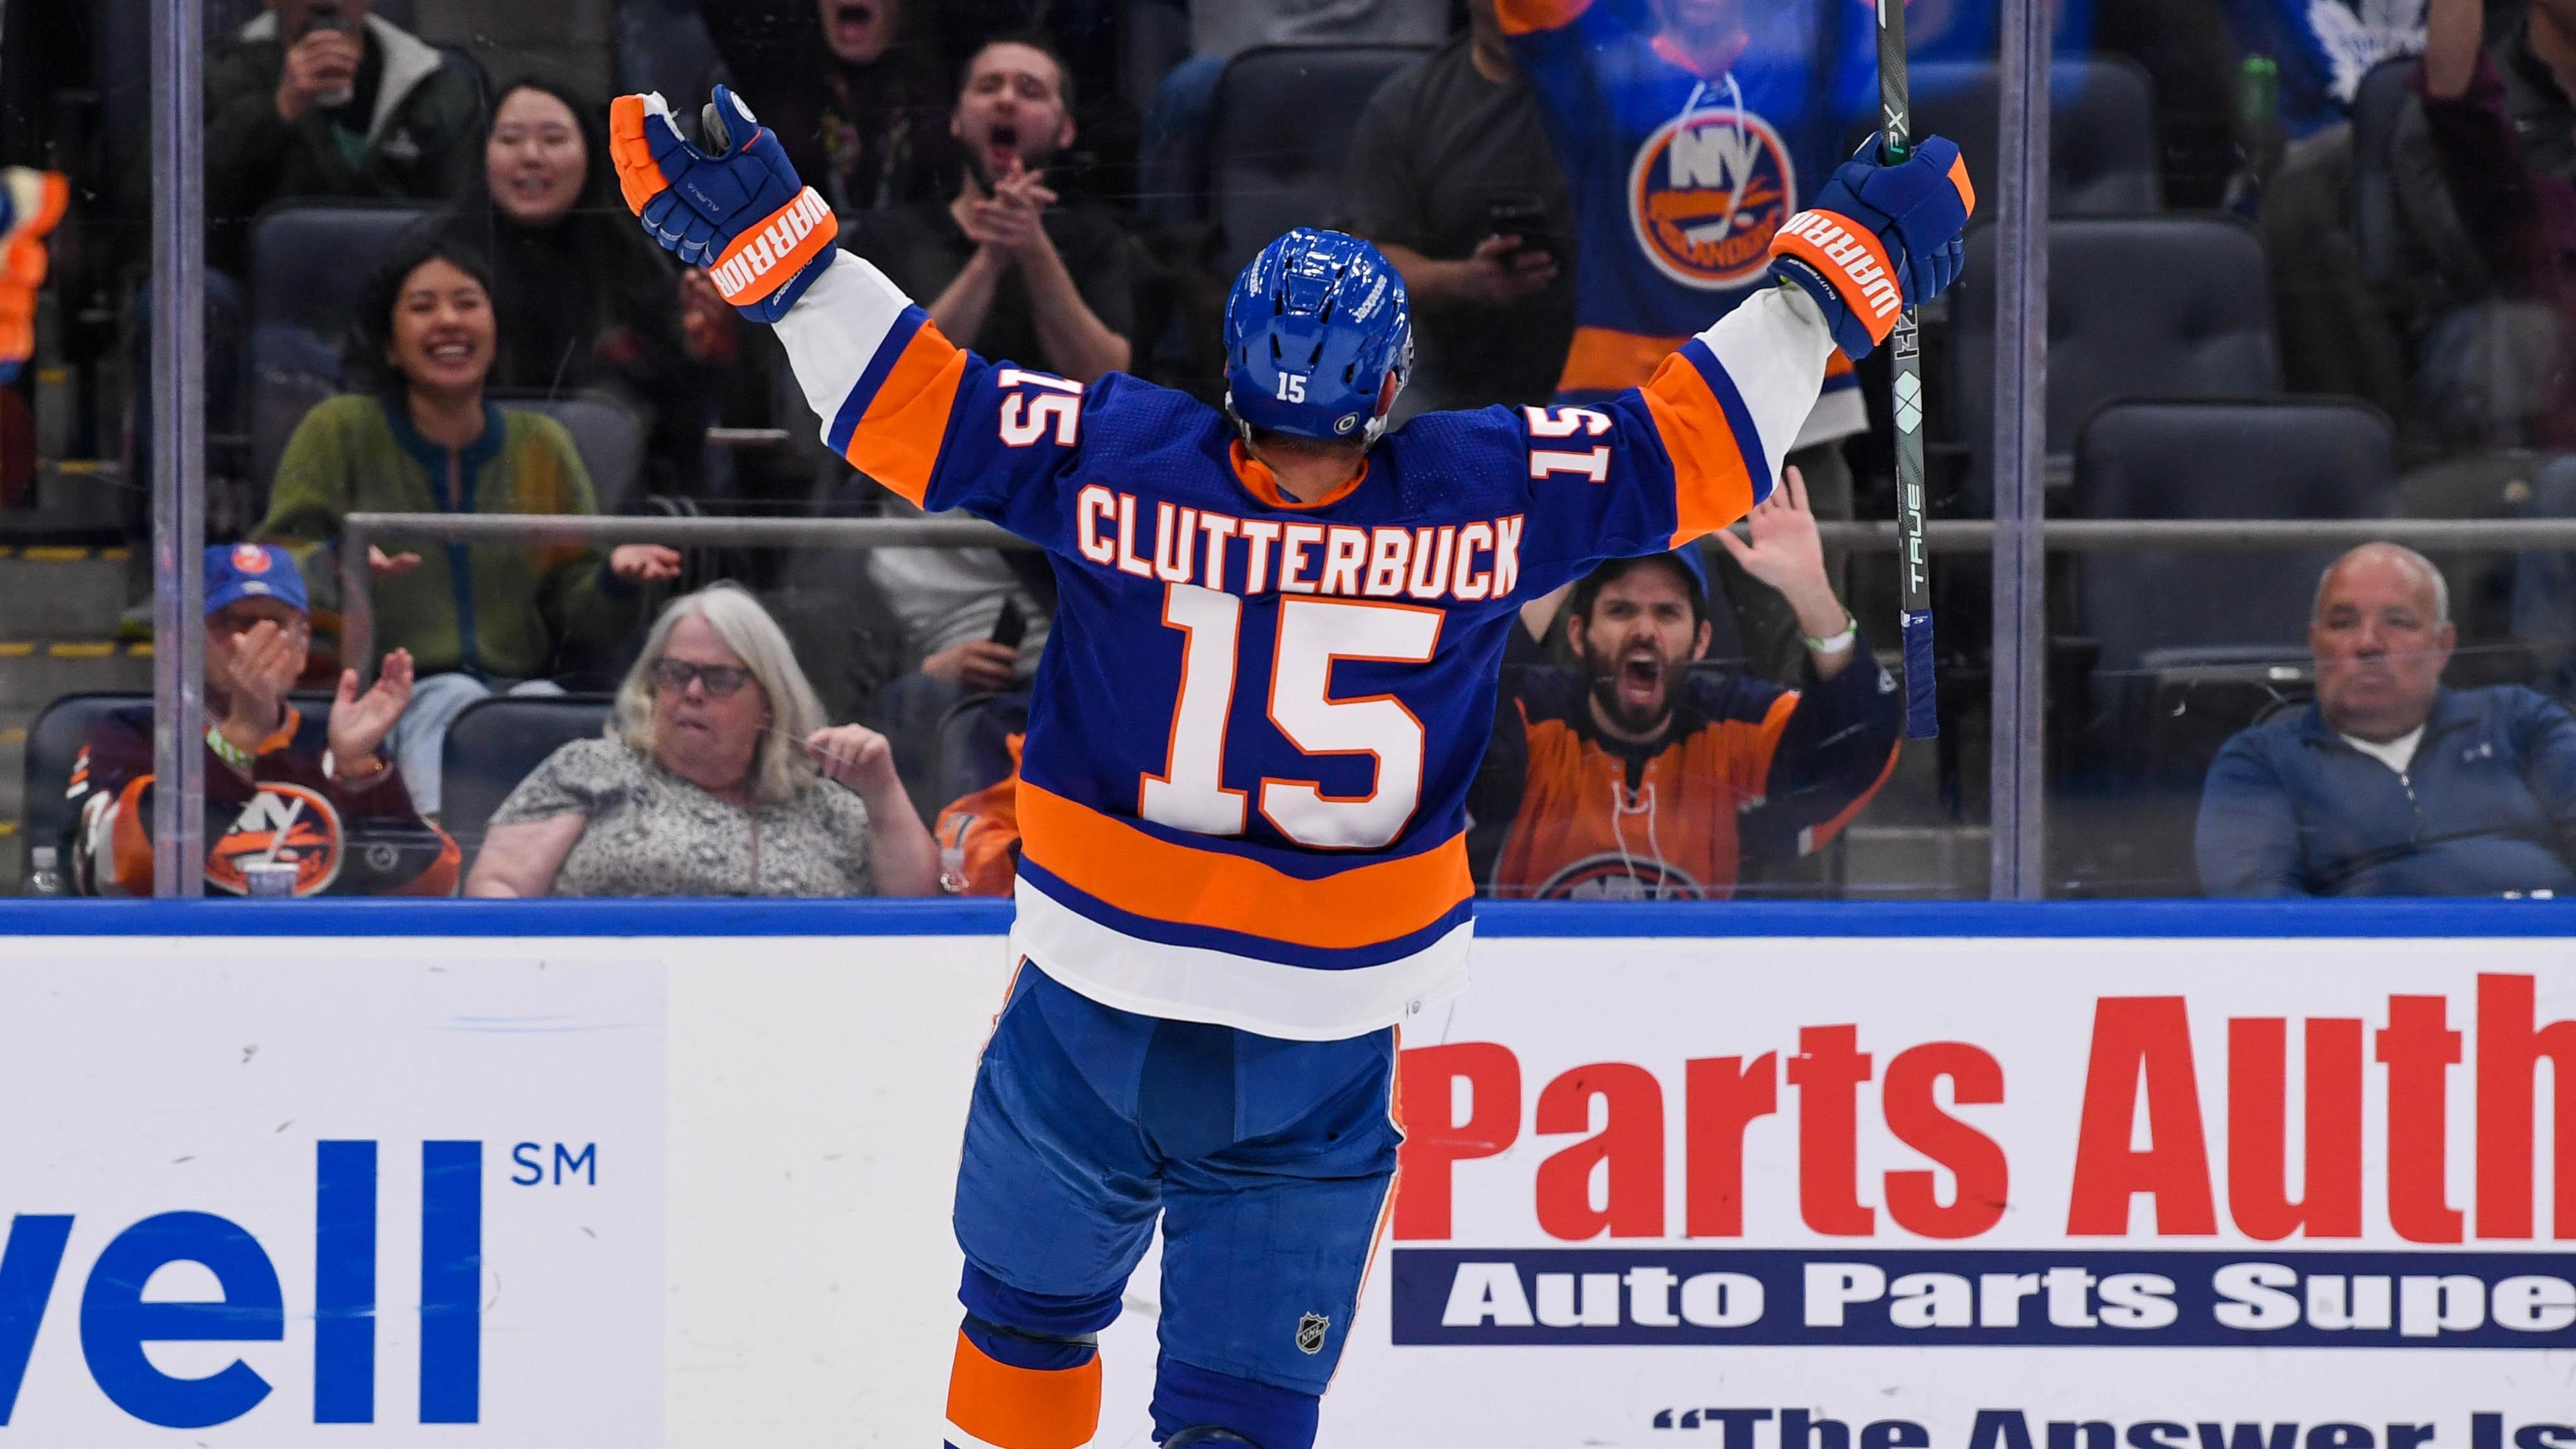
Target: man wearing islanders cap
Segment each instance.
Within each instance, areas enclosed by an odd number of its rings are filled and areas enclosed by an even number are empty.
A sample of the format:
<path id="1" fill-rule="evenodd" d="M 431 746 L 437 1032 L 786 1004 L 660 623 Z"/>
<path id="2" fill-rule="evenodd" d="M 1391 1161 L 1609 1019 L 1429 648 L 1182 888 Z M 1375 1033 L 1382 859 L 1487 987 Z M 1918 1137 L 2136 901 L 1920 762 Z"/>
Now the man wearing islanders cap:
<path id="1" fill-rule="evenodd" d="M 1867 803 L 1894 764 L 1902 715 L 1901 698 L 1831 587 L 1800 470 L 1789 468 L 1779 489 L 1749 514 L 1750 542 L 1726 531 L 1715 535 L 1744 572 L 1781 593 L 1796 610 L 1807 651 L 1806 677 L 1793 689 L 1744 675 L 1695 669 L 1712 639 L 1706 567 L 1692 548 L 1605 563 L 1569 589 L 1567 639 L 1579 667 L 1568 671 L 1533 661 L 1506 668 L 1495 730 L 1469 802 L 1471 857 L 1480 879 L 1505 898 L 1697 899 L 1729 897 L 1747 874 L 1786 864 L 1825 845 Z M 1558 605 L 1552 597 L 1527 606 L 1515 652 L 1534 661 Z"/>
<path id="2" fill-rule="evenodd" d="M 381 744 L 409 701 L 414 668 L 406 650 L 386 655 L 376 684 L 361 694 L 355 670 L 344 671 L 327 718 L 308 717 L 288 696 L 305 667 L 310 634 L 306 586 L 292 557 L 282 548 L 245 543 L 208 548 L 205 561 L 208 894 L 247 895 L 254 868 L 292 867 L 294 895 L 453 894 L 461 855 L 451 839 L 421 818 Z M 88 895 L 149 895 L 152 890 L 153 710 L 140 704 L 104 715 L 92 729 L 68 782 L 74 822 L 64 851 L 76 888 Z"/>

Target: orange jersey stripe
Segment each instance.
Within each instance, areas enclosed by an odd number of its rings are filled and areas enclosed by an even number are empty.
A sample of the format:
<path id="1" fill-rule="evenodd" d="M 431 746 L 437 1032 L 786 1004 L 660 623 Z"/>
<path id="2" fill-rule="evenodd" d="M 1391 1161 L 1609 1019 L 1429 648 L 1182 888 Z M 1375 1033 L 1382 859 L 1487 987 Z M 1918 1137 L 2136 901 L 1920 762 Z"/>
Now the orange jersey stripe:
<path id="1" fill-rule="evenodd" d="M 1070 885 L 1117 909 L 1147 918 L 1223 930 L 1321 950 L 1369 947 L 1428 927 L 1473 892 L 1463 834 L 1421 854 L 1360 865 L 1315 880 L 1296 878 L 1244 857 L 1175 844 L 1023 780 L 1018 795 L 1025 856 Z"/>
<path id="2" fill-rule="evenodd" d="M 1703 534 L 1722 528 L 1749 512 L 1755 501 L 1754 484 L 1745 464 L 1742 441 L 1737 438 L 1709 384 L 1689 358 L 1670 355 L 1641 393 L 1668 453 L 1675 478 L 1677 527 L 1672 544 L 1676 548 Z"/>
<path id="3" fill-rule="evenodd" d="M 856 468 L 920 507 L 939 457 L 954 402 L 965 373 L 967 355 L 944 338 L 933 323 L 924 323 L 914 334 L 853 430 L 844 457 Z"/>
<path id="4" fill-rule="evenodd" d="M 1580 327 L 1576 330 L 1558 385 L 1560 392 L 1612 392 L 1643 384 L 1670 355 L 1689 339 L 1685 337 L 1657 337 L 1625 333 L 1599 327 Z"/>
<path id="5" fill-rule="evenodd" d="M 1800 842 L 1801 854 L 1812 853 L 1830 843 L 1869 803 L 1892 775 L 1900 757 L 1902 746 L 1901 742 L 1891 746 L 1887 759 L 1875 779 L 1841 811 L 1823 823 L 1807 828 Z"/>
<path id="6" fill-rule="evenodd" d="M 1611 392 L 1645 384 L 1668 357 L 1691 339 L 1653 337 L 1588 327 L 1578 328 L 1557 386 L 1561 392 Z M 1837 349 L 1827 357 L 1825 376 L 1829 380 L 1851 377 L 1856 366 Z"/>
<path id="7" fill-rule="evenodd" d="M 1504 34 L 1512 35 L 1557 28 L 1570 24 L 1591 8 L 1592 0 L 1496 0 L 1496 11 Z"/>
<path id="8" fill-rule="evenodd" d="M 956 1427 L 1000 1449 L 1078 1449 L 1092 1439 L 1098 1427 L 1102 1369 L 1097 1354 L 1079 1368 L 1037 1371 L 1006 1365 L 984 1354 L 961 1330 L 951 1375 L 946 1417 Z"/>

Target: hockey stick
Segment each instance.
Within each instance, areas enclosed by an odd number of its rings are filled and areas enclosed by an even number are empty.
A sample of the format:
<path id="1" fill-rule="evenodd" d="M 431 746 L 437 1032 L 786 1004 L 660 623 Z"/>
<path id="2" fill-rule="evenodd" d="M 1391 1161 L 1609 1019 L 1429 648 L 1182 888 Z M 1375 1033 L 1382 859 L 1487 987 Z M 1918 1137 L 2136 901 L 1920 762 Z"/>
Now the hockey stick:
<path id="1" fill-rule="evenodd" d="M 1937 735 L 1932 616 L 1924 532 L 1925 461 L 1921 426 L 1924 409 L 1918 313 L 1914 305 L 1905 306 L 1891 335 L 1892 401 L 1896 440 L 1898 562 L 1901 574 L 1900 626 L 1907 707 L 1906 737 L 1922 740 Z M 1882 158 L 1889 163 L 1901 162 L 1911 154 L 1911 125 L 1905 37 L 1905 0 L 1877 0 L 1878 58 L 1882 112 Z"/>

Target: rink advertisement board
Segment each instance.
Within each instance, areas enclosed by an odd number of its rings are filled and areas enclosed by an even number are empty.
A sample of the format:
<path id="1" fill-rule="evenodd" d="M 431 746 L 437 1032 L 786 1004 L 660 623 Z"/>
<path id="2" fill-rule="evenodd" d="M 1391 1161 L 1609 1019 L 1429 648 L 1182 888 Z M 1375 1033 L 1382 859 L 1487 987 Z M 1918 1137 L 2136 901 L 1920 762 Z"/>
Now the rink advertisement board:
<path id="1" fill-rule="evenodd" d="M 1799 1449 L 2576 1449 L 2576 918 L 2561 908 L 1891 910 L 1741 907 L 1490 911 L 1468 993 L 1404 1024 L 1405 1175 L 1324 1420 L 1323 1445 Z M 945 1218 L 973 1062 L 1009 974 L 998 913 L 972 906 L 300 907 L 0 909 L 0 1056 L 14 1090 L 0 1128 L 0 1443 L 909 1446 L 935 1443 L 959 1265 Z M 1150 1256 L 1109 1333 L 1103 1446 L 1143 1446 L 1158 1289 Z"/>

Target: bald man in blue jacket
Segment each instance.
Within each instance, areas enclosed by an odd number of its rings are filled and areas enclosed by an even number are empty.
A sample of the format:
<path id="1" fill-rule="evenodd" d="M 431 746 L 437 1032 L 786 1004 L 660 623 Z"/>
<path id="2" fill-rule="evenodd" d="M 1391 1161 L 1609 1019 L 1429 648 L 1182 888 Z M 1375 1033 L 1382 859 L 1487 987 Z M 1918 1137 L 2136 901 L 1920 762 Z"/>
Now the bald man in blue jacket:
<path id="1" fill-rule="evenodd" d="M 2516 685 L 2457 691 L 2438 682 L 2456 642 L 2443 577 L 2420 553 L 2376 542 L 2346 553 L 2323 576 L 2310 626 L 2318 695 L 2309 708 L 2242 731 L 2222 749 L 2205 782 L 2195 849 L 2204 892 L 2233 897 L 2569 894 L 2576 889 L 2576 717 L 2551 699 Z"/>

